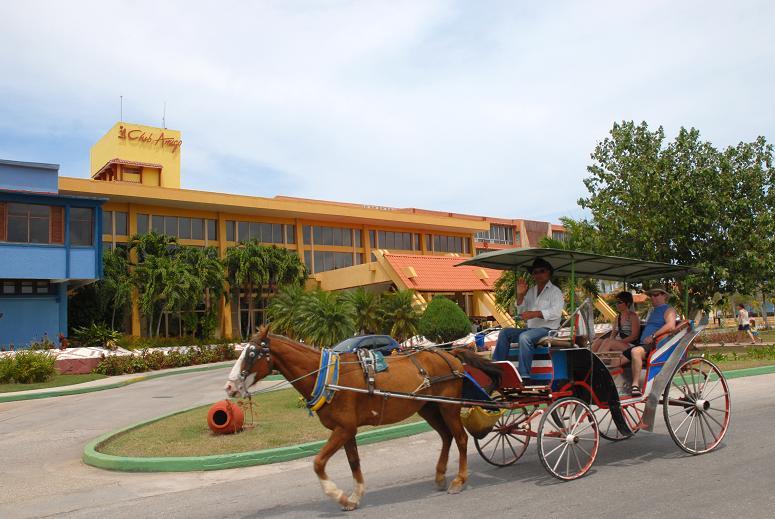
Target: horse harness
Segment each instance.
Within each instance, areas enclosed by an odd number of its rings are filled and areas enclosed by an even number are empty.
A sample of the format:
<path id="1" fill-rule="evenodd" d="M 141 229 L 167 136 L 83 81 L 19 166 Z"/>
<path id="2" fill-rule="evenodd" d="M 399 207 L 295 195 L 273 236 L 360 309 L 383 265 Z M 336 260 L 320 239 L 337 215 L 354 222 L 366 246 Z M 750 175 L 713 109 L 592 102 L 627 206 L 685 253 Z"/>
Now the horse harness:
<path id="1" fill-rule="evenodd" d="M 407 355 L 418 370 L 419 374 L 423 377 L 423 381 L 411 394 L 415 394 L 430 387 L 434 384 L 465 377 L 465 373 L 458 370 L 454 367 L 448 358 L 449 353 L 437 348 L 428 348 L 422 351 L 427 351 L 435 354 L 442 358 L 449 368 L 451 373 L 445 375 L 429 376 L 428 373 L 416 358 L 414 353 Z"/>
<path id="2" fill-rule="evenodd" d="M 272 370 L 269 346 L 269 338 L 266 337 L 257 345 L 251 342 L 246 349 L 245 358 L 243 362 L 243 368 L 240 372 L 240 379 L 244 382 L 255 364 L 261 358 L 266 357 L 269 364 L 269 370 Z"/>

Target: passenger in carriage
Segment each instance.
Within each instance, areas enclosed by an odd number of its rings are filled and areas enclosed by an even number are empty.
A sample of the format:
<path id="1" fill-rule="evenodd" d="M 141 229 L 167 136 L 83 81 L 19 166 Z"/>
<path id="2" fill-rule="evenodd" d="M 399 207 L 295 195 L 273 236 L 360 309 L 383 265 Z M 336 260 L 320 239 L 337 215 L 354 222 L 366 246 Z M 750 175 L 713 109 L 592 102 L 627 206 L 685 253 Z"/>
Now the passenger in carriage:
<path id="1" fill-rule="evenodd" d="M 527 324 L 527 328 L 505 328 L 500 331 L 492 357 L 496 361 L 508 360 L 510 345 L 515 342 L 519 342 L 519 374 L 525 384 L 529 384 L 529 377 L 535 348 L 538 341 L 549 334 L 550 330 L 559 328 L 564 304 L 564 297 L 562 291 L 550 281 L 553 270 L 552 264 L 541 258 L 535 258 L 529 270 L 535 283 L 532 287 L 528 288 L 527 282 L 523 279 L 517 279 L 516 305 L 520 316 Z"/>
<path id="2" fill-rule="evenodd" d="M 622 352 L 623 357 L 621 361 L 621 366 L 631 362 L 632 382 L 631 393 L 633 397 L 643 396 L 640 386 L 640 376 L 644 360 L 656 346 L 659 336 L 672 332 L 675 328 L 677 315 L 675 309 L 667 304 L 668 292 L 664 287 L 655 287 L 646 292 L 650 297 L 653 307 L 648 316 L 640 336 L 639 344 L 631 347 Z"/>
<path id="3" fill-rule="evenodd" d="M 613 329 L 609 338 L 595 340 L 592 346 L 592 351 L 599 353 L 611 351 L 624 351 L 638 344 L 640 340 L 640 318 L 633 308 L 633 297 L 631 293 L 627 291 L 622 291 L 616 295 L 616 301 L 617 319 Z"/>

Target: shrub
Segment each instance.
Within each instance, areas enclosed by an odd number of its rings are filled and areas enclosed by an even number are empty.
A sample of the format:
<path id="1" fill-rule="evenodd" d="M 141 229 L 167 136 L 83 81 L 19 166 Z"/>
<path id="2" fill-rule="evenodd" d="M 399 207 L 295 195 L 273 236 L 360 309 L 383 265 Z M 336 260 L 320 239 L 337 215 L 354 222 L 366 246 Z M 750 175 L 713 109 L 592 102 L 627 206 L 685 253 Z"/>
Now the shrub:
<path id="1" fill-rule="evenodd" d="M 16 352 L 13 361 L 12 379 L 17 383 L 23 384 L 45 382 L 54 376 L 56 372 L 55 367 L 56 360 L 54 356 L 46 352 L 28 350 Z"/>
<path id="2" fill-rule="evenodd" d="M 435 297 L 428 304 L 425 311 L 420 319 L 419 326 L 419 332 L 430 340 L 439 343 L 449 342 L 464 336 L 471 332 L 471 325 L 469 319 L 460 307 L 453 301 L 444 297 Z"/>
<path id="3" fill-rule="evenodd" d="M 14 356 L 4 356 L 0 358 L 0 384 L 9 383 L 13 380 L 13 372 L 15 367 Z"/>
<path id="4" fill-rule="evenodd" d="M 93 323 L 88 326 L 73 329 L 75 339 L 84 347 L 103 347 L 110 350 L 115 350 L 118 346 L 118 342 L 121 338 L 122 334 L 101 323 Z"/>

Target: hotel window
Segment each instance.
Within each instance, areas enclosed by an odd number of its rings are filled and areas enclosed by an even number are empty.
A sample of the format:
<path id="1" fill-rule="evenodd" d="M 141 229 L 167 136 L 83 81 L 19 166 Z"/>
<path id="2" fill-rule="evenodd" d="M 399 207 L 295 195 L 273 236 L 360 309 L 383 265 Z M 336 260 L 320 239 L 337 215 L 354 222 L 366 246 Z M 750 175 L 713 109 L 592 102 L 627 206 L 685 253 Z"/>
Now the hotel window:
<path id="1" fill-rule="evenodd" d="M 208 219 L 206 222 L 206 229 L 207 233 L 206 236 L 208 241 L 217 241 L 217 221 L 213 219 Z"/>
<path id="2" fill-rule="evenodd" d="M 198 240 L 204 240 L 204 220 L 200 218 L 191 218 L 190 221 L 190 229 L 191 239 Z"/>
<path id="3" fill-rule="evenodd" d="M 102 216 L 102 230 L 103 234 L 113 234 L 113 211 L 103 211 Z"/>
<path id="4" fill-rule="evenodd" d="M 118 211 L 114 213 L 115 233 L 117 235 L 124 236 L 128 235 L 128 214 L 129 213 L 125 212 Z"/>
<path id="5" fill-rule="evenodd" d="M 415 241 L 414 235 L 412 233 L 404 232 L 378 231 L 377 236 L 377 247 L 384 249 L 413 250 L 419 250 L 419 240 Z"/>
<path id="6" fill-rule="evenodd" d="M 235 238 L 235 233 L 236 229 L 235 228 L 236 226 L 234 221 L 226 221 L 226 240 L 231 242 L 236 241 Z"/>
<path id="7" fill-rule="evenodd" d="M 313 244 L 316 246 L 335 246 L 352 247 L 355 241 L 357 247 L 362 246 L 362 235 L 359 229 L 323 226 L 315 226 L 310 229 L 310 226 L 303 226 L 304 243 L 308 245 Z"/>
<path id="8" fill-rule="evenodd" d="M 566 241 L 567 236 L 566 232 L 562 231 L 552 231 L 552 238 L 556 240 L 562 241 Z"/>
<path id="9" fill-rule="evenodd" d="M 295 244 L 296 242 L 296 226 L 294 225 L 285 225 L 286 237 L 286 243 L 291 244 Z"/>
<path id="10" fill-rule="evenodd" d="M 136 218 L 137 222 L 137 232 L 142 235 L 149 233 L 149 216 L 146 214 L 142 214 L 138 213 Z"/>
<path id="11" fill-rule="evenodd" d="M 163 216 L 153 215 L 151 218 L 151 231 L 160 234 L 164 234 L 164 229 L 165 225 Z"/>
<path id="12" fill-rule="evenodd" d="M 433 235 L 433 251 L 438 252 L 459 253 L 468 252 L 468 240 L 461 237 Z"/>
<path id="13" fill-rule="evenodd" d="M 31 204 L 7 203 L 7 226 L 6 239 L 9 242 L 26 243 L 50 243 L 50 232 L 51 210 L 50 206 Z"/>
<path id="14" fill-rule="evenodd" d="M 354 257 L 352 253 L 337 252 L 329 251 L 314 251 L 314 272 L 317 273 L 353 266 Z"/>
<path id="15" fill-rule="evenodd" d="M 34 295 L 48 295 L 54 292 L 52 284 L 47 280 L 20 280 L 6 279 L 0 281 L 2 288 L 0 295 L 5 296 Z"/>
<path id="16" fill-rule="evenodd" d="M 126 182 L 141 183 L 141 178 L 142 168 L 138 167 L 134 167 L 122 166 L 121 170 L 122 174 L 122 180 Z"/>
<path id="17" fill-rule="evenodd" d="M 89 208 L 82 208 L 72 207 L 70 210 L 70 241 L 72 245 L 81 246 L 90 246 L 93 244 L 92 227 L 92 218 L 93 210 Z"/>
<path id="18" fill-rule="evenodd" d="M 489 231 L 484 231 L 476 233 L 476 240 L 484 242 L 508 245 L 514 245 L 514 228 L 510 226 L 504 225 L 491 224 Z"/>
<path id="19" fill-rule="evenodd" d="M 372 230 L 369 230 L 369 234 L 370 246 L 371 248 L 375 248 L 377 247 L 376 238 L 376 231 Z"/>

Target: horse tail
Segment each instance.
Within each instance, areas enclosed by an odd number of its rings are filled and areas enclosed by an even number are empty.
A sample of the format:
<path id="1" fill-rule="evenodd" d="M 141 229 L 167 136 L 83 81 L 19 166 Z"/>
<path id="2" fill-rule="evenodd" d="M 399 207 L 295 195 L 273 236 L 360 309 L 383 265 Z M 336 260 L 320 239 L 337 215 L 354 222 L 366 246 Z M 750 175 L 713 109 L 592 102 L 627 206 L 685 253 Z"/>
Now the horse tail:
<path id="1" fill-rule="evenodd" d="M 478 369 L 482 371 L 492 379 L 493 383 L 493 387 L 499 387 L 501 382 L 502 374 L 501 367 L 492 361 L 484 358 L 472 351 L 466 348 L 460 348 L 451 350 L 450 353 L 460 359 L 463 363 Z"/>

